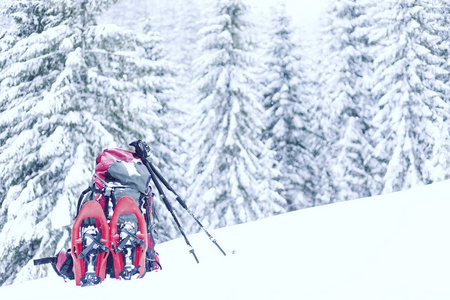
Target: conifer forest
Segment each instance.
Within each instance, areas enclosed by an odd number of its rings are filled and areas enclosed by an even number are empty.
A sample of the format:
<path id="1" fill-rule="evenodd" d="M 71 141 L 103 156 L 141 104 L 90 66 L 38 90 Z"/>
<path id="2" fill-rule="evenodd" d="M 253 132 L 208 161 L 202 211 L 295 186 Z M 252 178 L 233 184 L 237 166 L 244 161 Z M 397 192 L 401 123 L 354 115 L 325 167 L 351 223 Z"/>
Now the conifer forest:
<path id="1" fill-rule="evenodd" d="M 232 0 L 145 0 L 6 0 L 0 7 L 0 286 L 46 276 L 48 269 L 34 267 L 32 259 L 54 255 L 59 249 L 68 248 L 79 195 L 91 182 L 97 156 L 103 149 L 117 147 L 132 150 L 128 143 L 138 139 L 145 140 L 151 147 L 151 160 L 207 228 L 219 228 L 320 205 L 398 191 L 450 178 L 450 0 L 328 0 L 315 29 L 303 28 L 293 21 L 297 17 L 280 1 L 274 1 L 268 10 L 257 10 L 258 1 Z M 153 202 L 158 221 L 159 242 L 179 237 L 172 220 L 155 193 Z M 173 207 L 187 232 L 194 233 L 198 228 L 175 203 Z"/>

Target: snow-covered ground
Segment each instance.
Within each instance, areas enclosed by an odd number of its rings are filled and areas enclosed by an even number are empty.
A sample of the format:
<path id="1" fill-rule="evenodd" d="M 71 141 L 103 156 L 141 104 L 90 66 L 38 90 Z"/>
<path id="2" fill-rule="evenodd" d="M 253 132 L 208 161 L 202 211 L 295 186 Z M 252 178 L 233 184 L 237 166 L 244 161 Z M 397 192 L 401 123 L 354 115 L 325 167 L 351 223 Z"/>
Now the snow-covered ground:
<path id="1" fill-rule="evenodd" d="M 47 278 L 0 288 L 1 299 L 129 299 L 227 299 L 365 299 L 425 299 L 450 299 L 450 180 L 406 191 L 307 209 L 246 224 L 210 231 L 229 254 L 225 258 L 203 233 L 189 236 L 201 263 L 196 264 L 181 239 L 158 245 L 163 271 L 147 274 L 145 278 L 131 281 L 121 281 L 108 278 L 99 286 L 82 288 L 76 287 L 74 281 L 66 282 L 53 274 Z"/>

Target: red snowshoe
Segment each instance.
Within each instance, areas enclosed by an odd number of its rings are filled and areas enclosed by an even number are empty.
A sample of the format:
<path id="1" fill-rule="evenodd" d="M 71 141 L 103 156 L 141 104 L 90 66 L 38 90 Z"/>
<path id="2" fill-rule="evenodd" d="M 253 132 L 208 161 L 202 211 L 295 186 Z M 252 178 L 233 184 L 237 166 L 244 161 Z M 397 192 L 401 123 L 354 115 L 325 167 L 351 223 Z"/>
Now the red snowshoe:
<path id="1" fill-rule="evenodd" d="M 126 196 L 119 199 L 110 223 L 113 263 L 114 261 L 115 278 L 131 279 L 133 275 L 138 274 L 141 278 L 145 273 L 145 266 L 146 252 L 148 245 L 146 224 L 142 214 L 134 199 Z M 118 221 L 123 218 L 122 222 Z"/>
<path id="2" fill-rule="evenodd" d="M 72 246 L 71 253 L 73 260 L 73 268 L 76 284 L 85 286 L 97 284 L 105 279 L 105 275 L 107 259 L 109 253 L 110 239 L 109 226 L 102 208 L 98 202 L 94 201 L 88 201 L 82 208 L 72 228 Z M 89 224 L 90 219 L 94 219 L 93 223 Z M 99 223 L 100 230 L 97 229 L 97 223 Z"/>

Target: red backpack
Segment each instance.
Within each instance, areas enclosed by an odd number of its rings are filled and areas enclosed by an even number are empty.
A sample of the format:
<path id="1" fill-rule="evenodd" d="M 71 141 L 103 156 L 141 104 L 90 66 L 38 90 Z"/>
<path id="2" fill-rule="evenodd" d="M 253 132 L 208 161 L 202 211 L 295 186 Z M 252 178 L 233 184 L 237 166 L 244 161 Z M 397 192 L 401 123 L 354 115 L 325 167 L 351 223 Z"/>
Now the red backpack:
<path id="1" fill-rule="evenodd" d="M 135 156 L 133 152 L 121 149 L 111 149 L 103 151 L 97 158 L 92 185 L 81 193 L 77 207 L 77 216 L 72 229 L 72 248 L 67 252 L 63 250 L 54 258 L 52 264 L 56 272 L 61 276 L 68 279 L 75 279 L 77 285 L 89 285 L 96 284 L 104 280 L 106 276 L 129 279 L 134 275 L 143 277 L 146 272 L 156 270 L 160 268 L 159 258 L 154 249 L 155 242 L 154 237 L 156 233 L 152 221 L 152 196 L 150 186 L 150 175 L 140 158 Z M 94 229 L 94 233 L 88 236 L 98 236 L 97 242 L 90 248 L 85 246 L 83 232 L 89 228 Z M 129 235 L 121 240 L 121 226 L 129 220 L 129 224 L 134 222 L 137 232 Z M 128 263 L 133 265 L 127 270 L 127 260 L 124 252 L 129 244 L 134 245 L 131 256 L 133 260 Z M 88 268 L 87 253 L 94 251 L 98 252 L 93 263 L 93 271 Z"/>

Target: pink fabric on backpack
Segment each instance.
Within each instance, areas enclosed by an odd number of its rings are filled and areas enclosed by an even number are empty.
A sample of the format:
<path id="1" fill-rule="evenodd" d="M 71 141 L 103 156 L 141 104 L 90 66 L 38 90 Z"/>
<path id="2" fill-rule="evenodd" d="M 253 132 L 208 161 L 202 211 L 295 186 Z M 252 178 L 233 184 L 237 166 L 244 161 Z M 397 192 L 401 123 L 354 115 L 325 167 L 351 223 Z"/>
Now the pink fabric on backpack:
<path id="1" fill-rule="evenodd" d="M 58 255 L 57 260 L 56 267 L 58 271 L 61 270 L 61 267 L 63 263 L 67 260 L 66 253 L 66 251 L 65 250 L 61 250 Z"/>
<path id="2" fill-rule="evenodd" d="M 104 184 L 102 180 L 104 181 L 106 177 L 106 173 L 111 165 L 116 161 L 119 160 L 129 163 L 130 162 L 141 162 L 140 158 L 134 156 L 133 152 L 126 150 L 115 148 L 113 149 L 109 149 L 104 151 L 98 156 L 96 160 L 97 164 L 95 168 L 95 174 L 102 179 L 98 179 L 95 175 L 93 179 L 98 189 L 102 189 Z M 99 200 L 100 205 L 104 208 L 105 200 L 103 196 Z"/>

